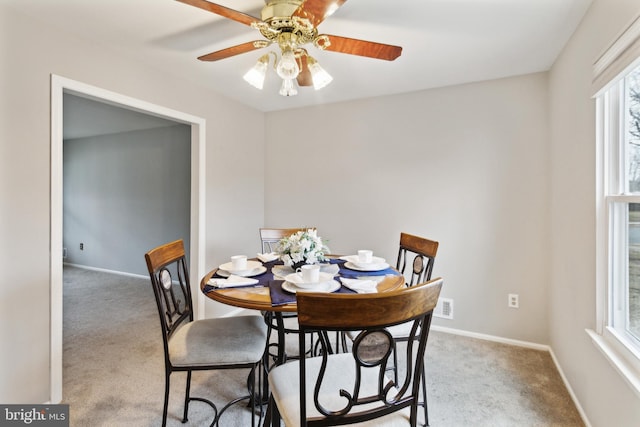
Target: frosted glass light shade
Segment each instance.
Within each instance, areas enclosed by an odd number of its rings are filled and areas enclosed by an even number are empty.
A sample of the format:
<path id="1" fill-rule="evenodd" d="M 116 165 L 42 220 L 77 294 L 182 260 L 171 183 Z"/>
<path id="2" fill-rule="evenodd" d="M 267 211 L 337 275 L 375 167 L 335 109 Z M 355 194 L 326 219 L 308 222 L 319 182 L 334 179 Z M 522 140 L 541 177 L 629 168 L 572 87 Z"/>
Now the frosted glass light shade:
<path id="1" fill-rule="evenodd" d="M 268 55 L 263 55 L 258 61 L 243 77 L 244 80 L 257 89 L 262 90 L 266 76 L 266 74 L 268 63 Z"/>
<path id="2" fill-rule="evenodd" d="M 276 67 L 276 72 L 282 79 L 287 80 L 295 79 L 298 75 L 300 71 L 299 67 L 294 54 L 292 50 L 285 50 L 282 54 L 281 58 Z"/>
<path id="3" fill-rule="evenodd" d="M 333 79 L 331 75 L 319 65 L 317 61 L 311 57 L 307 57 L 307 66 L 311 74 L 312 78 L 313 85 L 315 90 L 321 89 L 329 84 Z"/>
<path id="4" fill-rule="evenodd" d="M 297 89 L 296 89 L 292 79 L 283 79 L 283 81 L 279 94 L 283 96 L 293 96 L 298 94 Z"/>

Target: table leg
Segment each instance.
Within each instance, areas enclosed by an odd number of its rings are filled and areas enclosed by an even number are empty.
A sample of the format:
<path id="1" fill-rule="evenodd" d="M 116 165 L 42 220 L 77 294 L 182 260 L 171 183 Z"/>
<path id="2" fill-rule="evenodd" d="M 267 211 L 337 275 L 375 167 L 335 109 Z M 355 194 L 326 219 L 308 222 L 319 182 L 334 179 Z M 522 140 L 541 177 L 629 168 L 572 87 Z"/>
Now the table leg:
<path id="1" fill-rule="evenodd" d="M 259 375 L 262 375 L 258 402 L 262 405 L 268 404 L 269 400 L 268 374 L 272 366 L 277 366 L 285 363 L 285 341 L 284 322 L 282 314 L 278 312 L 263 312 L 264 319 L 268 326 L 267 340 L 265 344 L 265 350 L 263 356 L 262 368 Z M 277 351 L 273 365 L 271 359 L 270 346 L 270 338 L 274 319 L 276 323 L 277 342 L 276 347 Z M 247 380 L 249 385 L 252 379 Z"/>
<path id="2" fill-rule="evenodd" d="M 283 364 L 285 361 L 285 347 L 286 343 L 284 322 L 282 314 L 283 313 L 277 312 L 274 313 L 277 326 L 277 353 L 275 362 L 276 366 Z"/>

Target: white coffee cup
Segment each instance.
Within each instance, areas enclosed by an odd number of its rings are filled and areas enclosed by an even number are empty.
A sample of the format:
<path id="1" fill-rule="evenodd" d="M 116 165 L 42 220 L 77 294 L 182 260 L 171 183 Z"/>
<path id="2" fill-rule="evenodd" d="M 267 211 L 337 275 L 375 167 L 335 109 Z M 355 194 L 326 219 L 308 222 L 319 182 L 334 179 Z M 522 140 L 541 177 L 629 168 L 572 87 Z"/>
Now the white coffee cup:
<path id="1" fill-rule="evenodd" d="M 296 270 L 301 274 L 303 283 L 314 283 L 319 282 L 320 278 L 320 265 L 316 264 L 306 264 Z"/>
<path id="2" fill-rule="evenodd" d="M 370 250 L 358 250 L 358 258 L 360 263 L 371 263 L 373 260 L 373 252 Z"/>
<path id="3" fill-rule="evenodd" d="M 247 256 L 243 255 L 235 255 L 231 257 L 232 270 L 237 271 L 246 270 L 247 268 Z"/>

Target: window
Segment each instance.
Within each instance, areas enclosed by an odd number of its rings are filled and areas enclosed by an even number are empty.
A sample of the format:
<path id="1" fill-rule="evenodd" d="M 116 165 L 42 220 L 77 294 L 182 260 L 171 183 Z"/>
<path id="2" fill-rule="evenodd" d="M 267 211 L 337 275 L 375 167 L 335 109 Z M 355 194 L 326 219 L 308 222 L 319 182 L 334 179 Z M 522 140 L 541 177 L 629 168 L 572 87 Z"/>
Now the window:
<path id="1" fill-rule="evenodd" d="M 601 158 L 600 178 L 598 246 L 601 250 L 598 256 L 604 271 L 598 284 L 600 293 L 599 322 L 599 339 L 604 339 L 609 348 L 626 367 L 622 369 L 626 376 L 630 373 L 635 376 L 635 389 L 640 392 L 640 355 L 640 59 L 629 67 L 596 96 L 598 135 Z"/>
<path id="2" fill-rule="evenodd" d="M 602 107 L 605 158 L 609 158 L 605 165 L 605 174 L 608 178 L 604 184 L 606 208 L 608 212 L 609 247 L 609 293 L 607 325 L 614 328 L 618 333 L 626 337 L 628 344 L 636 347 L 640 350 L 640 165 L 640 65 L 625 75 L 601 96 L 599 102 L 605 103 Z"/>
<path id="3" fill-rule="evenodd" d="M 597 171 L 596 194 L 596 297 L 597 305 L 595 330 L 586 330 L 594 343 L 640 398 L 640 15 L 617 36 L 615 40 L 594 64 L 593 94 L 596 101 Z"/>

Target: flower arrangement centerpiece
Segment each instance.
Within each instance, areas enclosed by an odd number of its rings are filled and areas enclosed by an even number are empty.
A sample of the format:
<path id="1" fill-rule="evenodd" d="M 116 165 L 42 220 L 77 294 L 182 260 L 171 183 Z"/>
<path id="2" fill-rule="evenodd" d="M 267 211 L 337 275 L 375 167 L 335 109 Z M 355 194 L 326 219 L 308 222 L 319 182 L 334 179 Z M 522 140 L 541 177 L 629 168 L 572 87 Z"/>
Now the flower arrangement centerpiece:
<path id="1" fill-rule="evenodd" d="M 322 238 L 318 236 L 316 229 L 306 229 L 308 230 L 299 231 L 291 235 L 280 240 L 274 249 L 280 256 L 285 265 L 290 266 L 295 269 L 305 264 L 314 264 L 326 261 L 325 254 L 329 253 L 329 248 L 324 244 Z"/>

